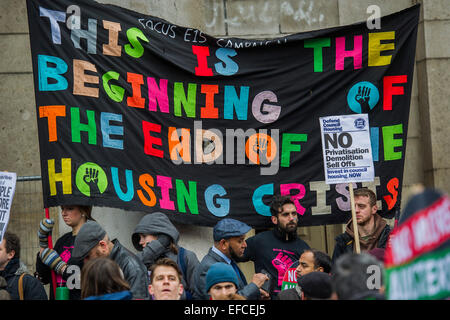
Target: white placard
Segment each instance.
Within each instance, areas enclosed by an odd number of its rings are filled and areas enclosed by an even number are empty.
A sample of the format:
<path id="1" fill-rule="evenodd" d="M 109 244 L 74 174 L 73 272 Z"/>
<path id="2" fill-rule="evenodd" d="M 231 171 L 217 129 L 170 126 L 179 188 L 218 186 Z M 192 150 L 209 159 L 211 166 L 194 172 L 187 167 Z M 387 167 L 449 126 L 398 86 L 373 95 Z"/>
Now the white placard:
<path id="1" fill-rule="evenodd" d="M 15 192 L 16 180 L 16 173 L 8 172 L 0 172 L 0 243 L 3 239 L 3 236 L 6 231 L 10 216 L 10 209 L 12 204 L 13 198 Z"/>
<path id="2" fill-rule="evenodd" d="M 352 115 L 320 117 L 321 135 L 325 177 L 327 184 L 333 184 L 355 182 L 366 182 L 374 180 L 374 170 L 371 146 L 368 116 L 367 114 L 356 114 Z"/>

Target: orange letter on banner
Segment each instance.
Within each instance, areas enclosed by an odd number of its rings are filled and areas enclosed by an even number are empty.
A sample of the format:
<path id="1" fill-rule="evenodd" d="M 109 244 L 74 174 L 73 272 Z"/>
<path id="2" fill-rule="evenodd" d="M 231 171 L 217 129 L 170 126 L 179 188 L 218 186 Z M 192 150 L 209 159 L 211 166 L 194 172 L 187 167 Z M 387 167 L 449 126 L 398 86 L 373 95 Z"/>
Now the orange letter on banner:
<path id="1" fill-rule="evenodd" d="M 145 99 L 141 97 L 141 85 L 144 83 L 143 76 L 144 75 L 132 73 L 127 72 L 127 82 L 131 83 L 132 84 L 132 88 L 133 96 L 127 98 L 127 102 L 128 106 L 133 107 L 140 108 L 144 108 L 145 100 Z"/>
<path id="2" fill-rule="evenodd" d="M 81 60 L 73 59 L 73 79 L 74 77 L 73 86 L 73 94 L 76 95 L 88 96 L 98 98 L 99 96 L 99 89 L 92 87 L 87 87 L 83 84 L 87 83 L 94 84 L 99 84 L 99 76 L 86 75 L 85 70 L 97 72 L 95 65 L 89 62 Z"/>
<path id="3" fill-rule="evenodd" d="M 205 100 L 205 107 L 201 107 L 201 118 L 219 119 L 218 118 L 218 109 L 214 107 L 214 95 L 218 93 L 219 91 L 218 85 L 208 85 L 205 84 L 201 85 L 201 93 L 203 93 L 206 95 Z"/>
<path id="4" fill-rule="evenodd" d="M 181 137 L 179 137 L 177 131 L 175 127 L 169 127 L 168 132 L 169 148 L 170 156 L 171 160 L 177 164 L 182 163 L 178 156 L 179 155 L 184 163 L 191 163 L 190 142 L 190 130 L 185 128 L 181 128 Z"/>
<path id="5" fill-rule="evenodd" d="M 139 178 L 139 183 L 142 187 L 148 194 L 150 198 L 151 199 L 147 199 L 142 191 L 143 190 L 137 190 L 137 193 L 142 203 L 146 206 L 152 207 L 155 206 L 157 200 L 155 194 L 151 188 L 149 187 L 154 187 L 154 181 L 153 177 L 149 174 L 141 174 Z"/>
<path id="6" fill-rule="evenodd" d="M 122 47 L 118 45 L 118 35 L 120 30 L 121 32 L 121 27 L 120 23 L 110 22 L 112 21 L 103 20 L 103 27 L 109 31 L 109 43 L 107 44 L 103 44 L 103 54 L 105 55 L 116 56 L 121 56 L 121 49 Z"/>
<path id="7" fill-rule="evenodd" d="M 58 140 L 57 135 L 57 130 L 56 117 L 60 116 L 61 117 L 65 117 L 66 115 L 66 109 L 65 105 L 54 105 L 50 106 L 40 106 L 39 109 L 39 117 L 42 118 L 47 117 L 48 119 L 48 124 L 49 142 L 53 142 Z"/>

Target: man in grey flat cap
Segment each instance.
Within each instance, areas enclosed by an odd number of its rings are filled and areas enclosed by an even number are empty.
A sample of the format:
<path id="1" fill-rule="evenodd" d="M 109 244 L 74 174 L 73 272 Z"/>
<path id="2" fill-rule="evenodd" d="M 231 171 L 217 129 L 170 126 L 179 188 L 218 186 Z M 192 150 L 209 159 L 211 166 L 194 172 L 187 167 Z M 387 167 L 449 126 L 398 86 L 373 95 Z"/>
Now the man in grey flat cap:
<path id="1" fill-rule="evenodd" d="M 226 218 L 217 223 L 213 230 L 214 244 L 197 268 L 194 277 L 195 281 L 194 296 L 195 299 L 210 299 L 206 290 L 206 275 L 209 269 L 214 263 L 221 262 L 227 263 L 233 267 L 237 275 L 239 281 L 238 290 L 238 294 L 243 296 L 249 300 L 255 300 L 260 299 L 261 295 L 268 296 L 260 287 L 269 279 L 265 274 L 259 273 L 254 275 L 251 282 L 248 285 L 244 275 L 235 262 L 238 258 L 242 256 L 246 248 L 245 235 L 252 228 L 246 224 L 237 220 Z"/>
<path id="2" fill-rule="evenodd" d="M 110 240 L 106 232 L 97 222 L 91 221 L 87 221 L 80 229 L 75 240 L 72 256 L 74 259 L 88 261 L 86 260 L 102 257 L 108 257 L 117 263 L 120 267 L 123 273 L 125 279 L 129 284 L 133 299 L 144 299 L 146 300 L 150 298 L 148 288 L 149 283 L 147 270 L 144 264 L 130 251 L 121 245 L 118 239 Z"/>

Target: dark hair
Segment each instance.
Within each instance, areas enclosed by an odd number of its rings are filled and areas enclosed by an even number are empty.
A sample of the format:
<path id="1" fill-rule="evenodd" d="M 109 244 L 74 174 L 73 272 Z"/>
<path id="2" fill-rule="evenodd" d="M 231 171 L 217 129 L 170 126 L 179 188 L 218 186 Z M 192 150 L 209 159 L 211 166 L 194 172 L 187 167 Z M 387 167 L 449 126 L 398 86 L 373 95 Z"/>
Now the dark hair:
<path id="1" fill-rule="evenodd" d="M 20 250 L 21 248 L 20 243 L 20 239 L 16 234 L 9 232 L 5 232 L 4 236 L 6 252 L 9 253 L 13 250 L 15 251 L 14 257 L 20 259 Z"/>
<path id="2" fill-rule="evenodd" d="M 160 258 L 162 259 L 158 259 L 154 264 L 153 263 L 149 269 L 150 273 L 151 273 L 150 278 L 150 284 L 152 284 L 154 279 L 154 273 L 155 269 L 159 266 L 164 266 L 171 267 L 175 269 L 178 275 L 180 283 L 182 282 L 182 272 L 177 263 L 171 259 L 167 258 Z"/>
<path id="3" fill-rule="evenodd" d="M 277 216 L 280 212 L 282 208 L 285 204 L 291 204 L 295 205 L 295 204 L 290 197 L 291 196 L 285 196 L 275 195 L 272 200 L 271 206 L 270 207 L 270 211 L 272 216 Z"/>
<path id="4" fill-rule="evenodd" d="M 378 266 L 380 270 L 381 277 L 382 275 L 384 271 L 383 266 L 376 258 L 366 253 L 357 254 L 355 253 L 346 253 L 338 258 L 332 270 L 332 280 L 333 288 L 336 293 L 339 300 L 357 299 L 355 298 L 371 292 L 372 294 L 378 291 L 377 289 L 368 289 L 368 280 L 371 275 L 371 273 L 367 271 L 370 266 Z M 381 282 L 383 281 L 382 277 Z"/>
<path id="5" fill-rule="evenodd" d="M 375 206 L 376 204 L 377 199 L 376 198 L 376 194 L 371 190 L 367 188 L 359 188 L 354 190 L 354 197 L 362 197 L 360 196 L 368 197 L 369 199 L 369 203 L 371 207 Z"/>
<path id="6" fill-rule="evenodd" d="M 303 251 L 306 252 L 312 252 L 312 253 L 314 257 L 314 268 L 317 269 L 317 268 L 322 267 L 325 273 L 330 273 L 332 268 L 332 263 L 331 259 L 328 255 L 321 251 L 314 249 L 310 249 Z"/>
<path id="7" fill-rule="evenodd" d="M 129 290 L 130 286 L 125 280 L 118 264 L 109 258 L 95 258 L 87 261 L 84 265 L 81 274 L 81 298 L 83 299 L 90 296 L 97 296 L 105 294 Z"/>

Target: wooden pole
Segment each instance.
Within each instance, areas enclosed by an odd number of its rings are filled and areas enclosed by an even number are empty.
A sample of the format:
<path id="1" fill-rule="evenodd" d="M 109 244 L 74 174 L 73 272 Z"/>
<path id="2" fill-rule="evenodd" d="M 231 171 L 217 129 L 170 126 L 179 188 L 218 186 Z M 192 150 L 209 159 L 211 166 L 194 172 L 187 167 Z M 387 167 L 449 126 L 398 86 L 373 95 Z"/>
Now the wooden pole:
<path id="1" fill-rule="evenodd" d="M 54 270 L 51 270 L 52 282 L 52 287 L 54 295 L 55 298 L 56 296 L 56 284 L 57 286 L 56 274 Z M 52 239 L 51 232 L 48 236 L 48 247 L 51 249 L 53 249 Z M 45 215 L 47 219 L 50 219 L 49 210 L 49 208 L 45 208 Z"/>
<path id="2" fill-rule="evenodd" d="M 349 184 L 350 197 L 351 201 L 352 218 L 354 233 L 354 243 L 357 255 L 358 254 L 361 252 L 360 249 L 359 234 L 356 216 L 355 207 L 354 194 L 353 189 L 353 185 L 351 181 Z"/>

